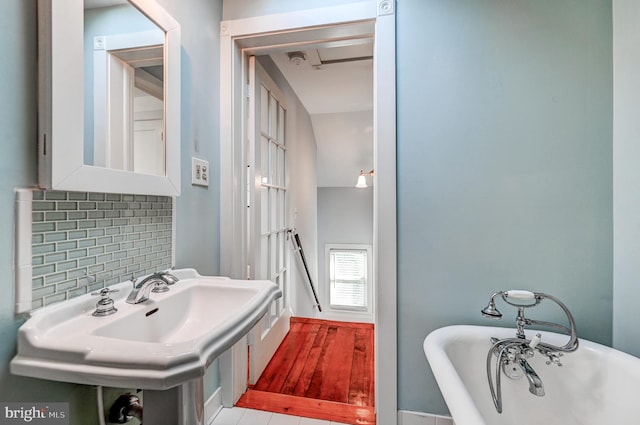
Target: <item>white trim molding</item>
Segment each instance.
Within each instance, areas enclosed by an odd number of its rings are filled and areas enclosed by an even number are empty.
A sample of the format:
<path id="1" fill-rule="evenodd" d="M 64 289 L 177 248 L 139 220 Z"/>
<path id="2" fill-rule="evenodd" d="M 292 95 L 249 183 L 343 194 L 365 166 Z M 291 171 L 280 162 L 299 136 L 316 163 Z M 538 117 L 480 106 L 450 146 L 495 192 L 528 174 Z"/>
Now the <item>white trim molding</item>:
<path id="1" fill-rule="evenodd" d="M 438 415 L 429 414 L 420 412 L 409 411 L 400 410 L 398 413 L 398 425 L 455 425 L 451 417 Z"/>
<path id="2" fill-rule="evenodd" d="M 32 219 L 32 211 L 33 189 L 16 189 L 15 194 L 15 208 L 14 261 L 15 301 L 15 314 L 28 313 L 32 308 Z"/>
<path id="3" fill-rule="evenodd" d="M 389 15 L 394 15 L 395 11 L 395 0 L 379 0 L 378 3 L 378 16 Z"/>

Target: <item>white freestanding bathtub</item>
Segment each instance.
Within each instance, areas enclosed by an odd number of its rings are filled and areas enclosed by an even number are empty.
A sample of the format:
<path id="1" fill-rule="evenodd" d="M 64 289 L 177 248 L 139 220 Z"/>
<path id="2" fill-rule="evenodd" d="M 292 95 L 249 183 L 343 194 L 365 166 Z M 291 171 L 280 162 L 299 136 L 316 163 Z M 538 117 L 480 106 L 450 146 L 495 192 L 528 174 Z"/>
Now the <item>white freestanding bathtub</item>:
<path id="1" fill-rule="evenodd" d="M 497 413 L 490 393 L 486 370 L 486 358 L 491 345 L 490 338 L 515 338 L 515 329 L 479 326 L 448 326 L 436 330 L 429 334 L 424 342 L 424 350 L 435 377 L 456 425 L 625 425 L 640 424 L 640 359 L 605 346 L 581 339 L 577 350 L 562 357 L 563 367 L 545 364 L 546 359 L 538 353 L 528 361 L 543 382 L 546 395 L 538 397 L 530 393 L 526 378 L 512 380 L 503 375 L 501 379 L 503 414 Z M 527 329 L 527 339 L 538 333 L 542 333 L 542 340 L 557 345 L 564 345 L 569 336 Z"/>

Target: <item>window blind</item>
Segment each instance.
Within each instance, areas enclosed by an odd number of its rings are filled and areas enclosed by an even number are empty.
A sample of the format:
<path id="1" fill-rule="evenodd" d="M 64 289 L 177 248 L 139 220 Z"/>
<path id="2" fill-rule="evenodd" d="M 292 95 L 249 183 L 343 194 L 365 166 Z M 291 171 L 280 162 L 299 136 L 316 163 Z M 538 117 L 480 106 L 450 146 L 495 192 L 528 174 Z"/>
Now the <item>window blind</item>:
<path id="1" fill-rule="evenodd" d="M 330 249 L 330 301 L 331 307 L 336 308 L 359 310 L 367 310 L 367 271 L 368 267 L 367 263 L 368 259 L 366 250 L 350 250 Z"/>

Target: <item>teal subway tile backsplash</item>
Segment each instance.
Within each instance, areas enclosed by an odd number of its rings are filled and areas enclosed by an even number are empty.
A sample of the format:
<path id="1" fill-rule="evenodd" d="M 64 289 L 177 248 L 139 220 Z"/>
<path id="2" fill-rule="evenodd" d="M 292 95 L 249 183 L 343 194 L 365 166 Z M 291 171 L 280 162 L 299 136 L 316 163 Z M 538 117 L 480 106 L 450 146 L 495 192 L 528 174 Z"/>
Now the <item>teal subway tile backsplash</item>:
<path id="1" fill-rule="evenodd" d="M 56 302 L 73 298 L 128 279 L 133 275 L 138 277 L 171 267 L 173 203 L 171 197 L 140 195 L 91 193 L 37 190 L 33 192 L 32 213 L 32 262 L 33 266 L 32 291 L 32 301 L 34 309 Z"/>

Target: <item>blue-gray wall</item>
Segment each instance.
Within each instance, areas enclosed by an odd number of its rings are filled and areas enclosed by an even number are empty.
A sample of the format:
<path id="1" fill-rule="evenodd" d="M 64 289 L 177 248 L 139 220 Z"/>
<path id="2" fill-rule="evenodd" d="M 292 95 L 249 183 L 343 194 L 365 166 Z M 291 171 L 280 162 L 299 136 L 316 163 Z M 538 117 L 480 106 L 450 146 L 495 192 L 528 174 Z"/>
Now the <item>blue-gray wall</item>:
<path id="1" fill-rule="evenodd" d="M 176 267 L 195 267 L 202 275 L 218 275 L 220 271 L 220 201 L 219 108 L 219 89 L 220 49 L 219 27 L 222 11 L 222 0 L 158 0 L 181 25 L 181 42 L 182 46 L 181 67 L 181 193 L 176 202 Z M 210 175 L 210 184 L 208 188 L 191 185 L 191 166 L 192 156 L 209 161 Z M 216 361 L 208 370 L 204 378 L 205 401 L 219 385 L 218 365 Z"/>
<path id="2" fill-rule="evenodd" d="M 445 324 L 484 323 L 478 314 L 494 290 L 519 288 L 551 293 L 561 298 L 575 314 L 580 336 L 610 345 L 612 336 L 612 23 L 610 2 L 598 0 L 399 0 L 397 6 L 398 190 L 398 269 L 399 408 L 434 413 L 447 412 L 424 355 L 421 342 L 429 332 Z M 512 326 L 515 312 L 505 307 L 503 325 Z"/>
<path id="3" fill-rule="evenodd" d="M 5 277 L 0 284 L 0 371 L 0 401 L 71 401 L 71 425 L 89 425 L 97 423 L 95 391 L 92 387 L 66 384 L 14 376 L 9 373 L 9 362 L 15 353 L 17 328 L 25 319 L 13 315 L 14 293 L 13 275 L 14 187 L 34 187 L 37 183 L 37 25 L 36 0 L 4 0 L 0 17 L 0 41 L 3 48 L 3 59 L 0 63 L 0 138 L 3 150 L 0 160 L 0 237 L 0 275 Z M 222 11 L 221 0 L 157 0 L 161 5 L 171 13 L 182 26 L 182 193 L 176 202 L 176 267 L 194 267 L 204 274 L 218 274 L 219 270 L 219 23 Z M 192 155 L 210 161 L 211 171 L 211 184 L 209 189 L 191 186 L 190 167 Z M 207 390 L 218 385 L 217 373 L 213 371 L 206 376 Z"/>
<path id="4" fill-rule="evenodd" d="M 638 43 L 640 36 L 640 2 L 633 0 L 613 0 L 614 30 L 614 134 L 614 268 L 614 305 L 613 344 L 616 348 L 640 357 L 640 339 L 637 334 L 640 323 L 640 315 L 637 310 L 640 299 L 640 286 L 638 282 L 640 275 L 640 165 L 640 123 L 637 118 L 640 107 L 640 49 Z"/>
<path id="5" fill-rule="evenodd" d="M 37 182 L 37 88 L 36 29 L 37 25 L 35 1 L 11 0 L 3 2 L 0 17 L 0 42 L 3 47 L 3 59 L 0 63 L 0 128 L 0 140 L 3 144 L 0 160 L 0 275 L 4 277 L 0 282 L 0 374 L 0 401 L 68 401 L 72 403 L 71 413 L 82 417 L 87 411 L 80 402 L 88 392 L 85 387 L 17 377 L 9 374 L 9 361 L 14 356 L 17 327 L 22 323 L 22 318 L 14 318 L 13 251 L 14 219 L 14 188 L 34 186 Z"/>
<path id="6" fill-rule="evenodd" d="M 306 0 L 302 1 L 298 0 L 223 0 L 223 20 L 239 19 L 258 16 L 291 12 L 299 10 L 303 10 L 341 5 L 347 3 L 355 3 L 363 0 Z"/>
<path id="7" fill-rule="evenodd" d="M 195 267 L 202 275 L 217 275 L 220 269 L 220 189 L 219 185 L 220 165 L 219 143 L 220 135 L 220 98 L 219 93 L 220 49 L 219 24 L 222 12 L 222 0 L 158 0 L 181 25 L 182 54 L 181 59 L 181 194 L 177 199 L 176 212 L 177 216 L 176 233 L 176 267 Z M 191 162 L 193 156 L 209 161 L 210 171 L 210 184 L 208 188 L 191 185 Z"/>
<path id="8" fill-rule="evenodd" d="M 89 392 L 85 387 L 17 377 L 9 374 L 9 362 L 14 354 L 17 328 L 24 319 L 14 317 L 13 252 L 14 218 L 14 187 L 33 187 L 37 182 L 37 86 L 36 29 L 37 25 L 35 1 L 11 0 L 3 3 L 0 19 L 0 42 L 3 47 L 4 58 L 0 63 L 0 99 L 0 136 L 3 152 L 0 158 L 0 236 L 0 275 L 7 277 L 0 282 L 0 291 L 4 294 L 0 298 L 0 401 L 68 401 L 72 403 L 71 413 L 77 416 L 84 416 L 87 411 L 81 402 Z"/>

